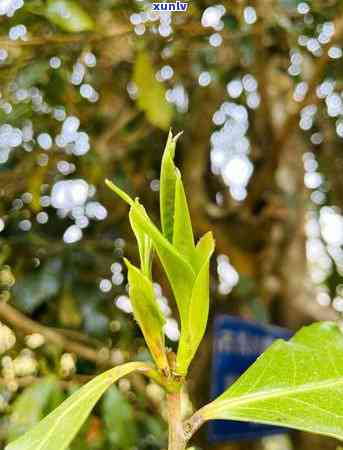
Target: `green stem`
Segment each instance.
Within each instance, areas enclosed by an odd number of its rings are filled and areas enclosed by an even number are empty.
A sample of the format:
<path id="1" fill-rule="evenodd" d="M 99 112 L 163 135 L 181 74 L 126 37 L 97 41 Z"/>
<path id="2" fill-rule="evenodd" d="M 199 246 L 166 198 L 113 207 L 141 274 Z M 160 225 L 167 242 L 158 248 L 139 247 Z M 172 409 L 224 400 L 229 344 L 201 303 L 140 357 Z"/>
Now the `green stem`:
<path id="1" fill-rule="evenodd" d="M 177 392 L 167 394 L 167 405 L 168 415 L 169 433 L 169 437 L 168 450 L 185 450 L 187 442 L 185 436 L 182 419 L 181 408 L 181 392 L 180 390 Z"/>

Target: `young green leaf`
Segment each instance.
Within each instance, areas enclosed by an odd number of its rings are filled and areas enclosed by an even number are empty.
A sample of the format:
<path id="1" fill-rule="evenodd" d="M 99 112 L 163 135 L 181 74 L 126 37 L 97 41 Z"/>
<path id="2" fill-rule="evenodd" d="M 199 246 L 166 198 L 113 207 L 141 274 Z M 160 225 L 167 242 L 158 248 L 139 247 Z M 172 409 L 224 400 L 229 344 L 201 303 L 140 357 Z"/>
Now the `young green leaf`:
<path id="1" fill-rule="evenodd" d="M 138 246 L 140 258 L 140 263 L 142 272 L 151 280 L 152 258 L 153 250 L 151 238 L 136 224 L 134 218 L 133 210 L 134 209 L 130 208 L 129 218 L 131 226 L 136 238 Z M 137 208 L 140 208 L 142 214 L 147 216 L 146 212 L 143 206 L 136 201 Z"/>
<path id="2" fill-rule="evenodd" d="M 302 329 L 288 342 L 278 340 L 226 391 L 218 398 L 198 411 L 193 418 L 194 422 L 215 419 L 221 419 L 257 422 L 288 427 L 334 437 L 343 441 L 343 334 L 336 324 L 328 322 L 314 324 Z"/>
<path id="3" fill-rule="evenodd" d="M 200 267 L 192 290 L 191 299 L 189 305 L 189 319 L 187 332 L 181 335 L 177 356 L 176 368 L 178 373 L 186 374 L 190 363 L 193 358 L 205 332 L 208 318 L 209 308 L 209 269 L 210 259 L 214 250 L 214 240 L 211 232 L 207 232 L 200 240 L 196 248 L 199 267 Z"/>
<path id="4" fill-rule="evenodd" d="M 137 207 L 133 207 L 132 213 L 136 223 L 151 239 L 170 283 L 176 300 L 180 315 L 181 323 L 187 322 L 188 306 L 190 299 L 192 287 L 195 279 L 195 274 L 191 266 L 183 256 L 166 239 L 151 221 L 144 216 Z"/>
<path id="5" fill-rule="evenodd" d="M 190 215 L 187 202 L 186 196 L 179 171 L 177 171 L 177 175 L 175 187 L 175 200 L 174 219 L 173 240 L 173 244 L 180 254 L 184 255 L 191 264 L 195 258 L 195 249 L 193 233 Z"/>
<path id="6" fill-rule="evenodd" d="M 188 308 L 192 290 L 195 279 L 195 273 L 192 267 L 189 263 L 162 234 L 149 218 L 142 206 L 132 200 L 126 193 L 106 179 L 106 184 L 118 195 L 131 206 L 131 218 L 134 222 L 136 227 L 140 227 L 141 233 L 147 234 L 151 239 L 171 285 L 177 304 L 179 310 L 182 326 L 188 324 Z"/>
<path id="7" fill-rule="evenodd" d="M 126 259 L 124 260 L 128 269 L 129 293 L 133 308 L 134 315 L 143 333 L 146 342 L 158 367 L 163 370 L 168 370 L 168 360 L 165 352 L 163 327 L 165 323 L 165 320 L 158 305 L 151 280 L 146 276 Z"/>
<path id="8" fill-rule="evenodd" d="M 69 32 L 74 32 L 74 33 L 92 30 L 94 27 L 94 23 L 92 19 L 84 9 L 76 2 L 72 0 L 48 0 L 48 2 L 44 14 L 49 21 L 63 30 Z"/>
<path id="9" fill-rule="evenodd" d="M 170 131 L 164 152 L 161 165 L 160 184 L 160 205 L 162 230 L 165 237 L 173 244 L 180 254 L 184 255 L 191 264 L 194 259 L 194 253 L 195 247 L 192 226 L 186 196 L 182 182 L 181 175 L 174 163 L 175 148 L 177 140 L 181 133 L 173 137 Z"/>
<path id="10" fill-rule="evenodd" d="M 160 183 L 160 197 L 161 219 L 163 235 L 150 220 L 143 207 L 137 200 L 135 202 L 117 187 L 108 182 L 107 183 L 113 190 L 131 206 L 130 215 L 130 221 L 138 241 L 140 250 L 141 264 L 144 259 L 144 237 L 148 236 L 151 240 L 169 280 L 177 303 L 181 322 L 181 332 L 177 360 L 177 372 L 184 376 L 203 336 L 207 322 L 209 306 L 209 261 L 214 249 L 214 242 L 211 234 L 205 235 L 195 247 L 190 216 L 187 201 L 180 174 L 174 163 L 175 146 L 178 136 L 173 137 L 170 132 L 162 160 Z"/>
<path id="11" fill-rule="evenodd" d="M 179 135 L 173 137 L 171 130 L 169 132 L 167 143 L 163 154 L 161 166 L 160 179 L 160 209 L 162 232 L 169 242 L 172 242 L 173 238 L 174 220 L 175 196 L 175 187 L 177 175 L 174 163 L 174 158 L 176 142 Z"/>
<path id="12" fill-rule="evenodd" d="M 118 379 L 136 370 L 147 371 L 151 369 L 147 364 L 139 362 L 132 362 L 111 369 L 96 377 L 73 394 L 51 413 L 25 434 L 5 447 L 5 450 L 62 450 L 66 449 L 90 413 L 95 404 L 106 390 Z"/>

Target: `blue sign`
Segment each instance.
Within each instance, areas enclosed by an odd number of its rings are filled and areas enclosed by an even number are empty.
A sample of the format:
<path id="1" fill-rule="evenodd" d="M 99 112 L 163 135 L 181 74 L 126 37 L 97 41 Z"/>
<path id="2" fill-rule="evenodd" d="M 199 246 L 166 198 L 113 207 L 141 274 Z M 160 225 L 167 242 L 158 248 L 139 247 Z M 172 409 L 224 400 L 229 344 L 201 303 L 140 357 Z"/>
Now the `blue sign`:
<path id="1" fill-rule="evenodd" d="M 273 341 L 278 338 L 288 339 L 292 336 L 290 331 L 282 328 L 244 320 L 237 317 L 223 315 L 216 317 L 214 325 L 214 343 L 212 365 L 212 381 L 211 394 L 212 398 L 216 398 L 242 374 Z M 220 421 L 210 421 L 209 428 L 209 440 L 212 442 L 218 442 L 231 441 L 243 439 L 251 439 L 272 434 L 279 434 L 285 432 L 285 428 L 281 428 L 259 424 L 235 421 Z"/>

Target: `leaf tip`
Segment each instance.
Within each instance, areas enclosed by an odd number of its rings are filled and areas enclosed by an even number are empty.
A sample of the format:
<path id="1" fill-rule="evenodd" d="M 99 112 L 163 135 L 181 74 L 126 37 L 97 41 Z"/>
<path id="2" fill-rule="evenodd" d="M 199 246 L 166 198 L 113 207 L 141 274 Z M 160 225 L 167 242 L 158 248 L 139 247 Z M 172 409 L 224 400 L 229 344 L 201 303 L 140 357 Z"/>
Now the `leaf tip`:
<path id="1" fill-rule="evenodd" d="M 123 200 L 131 206 L 133 206 L 134 202 L 130 196 L 116 185 L 108 179 L 105 179 L 105 184 Z"/>
<path id="2" fill-rule="evenodd" d="M 181 131 L 173 137 L 173 140 L 175 144 L 181 136 L 182 136 L 184 132 L 183 130 Z"/>

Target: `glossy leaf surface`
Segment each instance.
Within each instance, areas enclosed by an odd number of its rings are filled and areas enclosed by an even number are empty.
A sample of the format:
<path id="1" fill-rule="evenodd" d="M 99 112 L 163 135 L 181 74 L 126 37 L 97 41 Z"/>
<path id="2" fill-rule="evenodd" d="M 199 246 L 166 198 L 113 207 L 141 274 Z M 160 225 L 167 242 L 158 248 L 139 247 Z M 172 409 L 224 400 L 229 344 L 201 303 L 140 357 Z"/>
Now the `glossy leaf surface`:
<path id="1" fill-rule="evenodd" d="M 331 322 L 315 323 L 302 329 L 288 342 L 280 340 L 274 342 L 260 358 L 226 391 L 214 401 L 196 413 L 206 420 L 215 419 L 222 419 L 257 422 L 282 426 L 313 432 L 330 436 L 343 440 L 343 338 L 342 333 L 338 326 Z"/>
<path id="2" fill-rule="evenodd" d="M 106 390 L 116 381 L 120 378 L 136 370 L 149 370 L 149 366 L 144 363 L 136 362 L 132 362 L 111 369 L 96 377 L 73 394 L 51 413 L 35 426 L 21 437 L 13 442 L 6 446 L 5 450 L 62 450 L 66 449 L 90 413 L 95 404 Z"/>
<path id="3" fill-rule="evenodd" d="M 129 293 L 133 308 L 134 315 L 143 333 L 146 342 L 159 369 L 167 369 L 168 363 L 164 346 L 164 333 L 163 328 L 165 321 L 158 305 L 151 280 L 144 275 L 140 270 L 125 259 L 125 262 L 128 269 Z"/>

